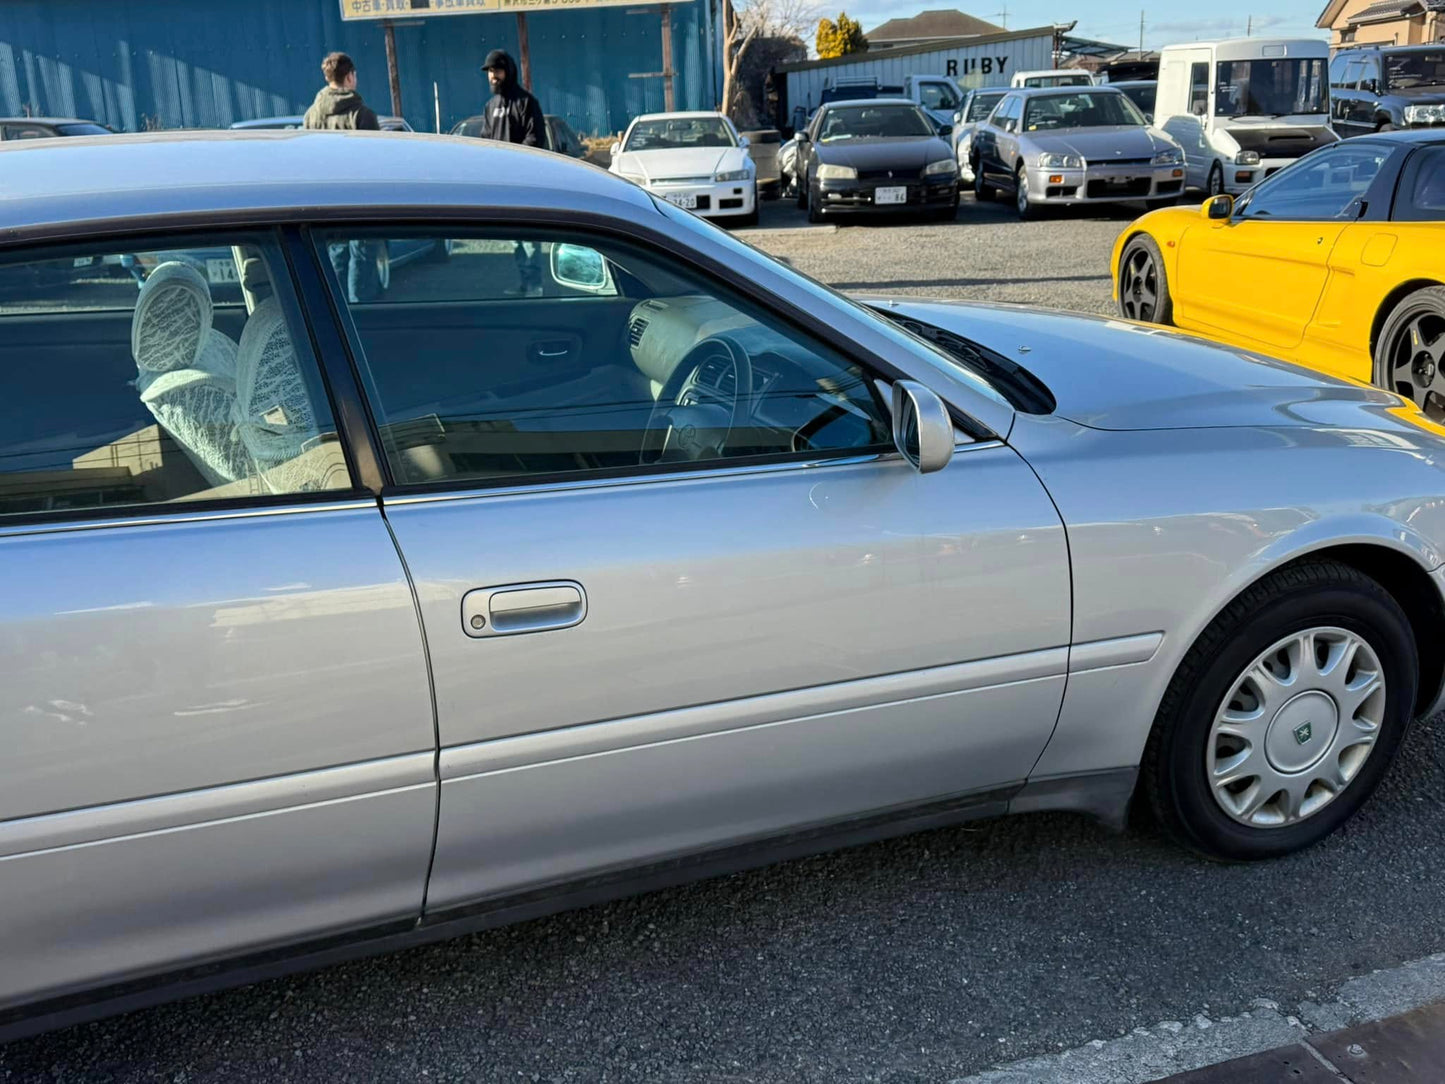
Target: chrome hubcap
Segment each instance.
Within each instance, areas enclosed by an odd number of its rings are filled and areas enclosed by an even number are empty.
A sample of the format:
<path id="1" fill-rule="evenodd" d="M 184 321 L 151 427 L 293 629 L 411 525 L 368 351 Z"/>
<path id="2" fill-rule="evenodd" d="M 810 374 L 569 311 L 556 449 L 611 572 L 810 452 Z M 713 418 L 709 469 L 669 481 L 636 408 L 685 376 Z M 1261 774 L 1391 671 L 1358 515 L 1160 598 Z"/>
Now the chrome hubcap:
<path id="1" fill-rule="evenodd" d="M 1238 678 L 1216 714 L 1206 749 L 1206 773 L 1217 804 L 1233 820 L 1251 827 L 1270 828 L 1292 825 L 1320 811 L 1348 787 L 1372 752 L 1384 720 L 1386 686 L 1378 656 L 1366 641 L 1349 630 L 1322 626 L 1285 637 L 1259 656 Z"/>
<path id="2" fill-rule="evenodd" d="M 1020 172 L 1017 189 L 1017 200 L 1018 206 L 1021 211 L 1026 211 L 1029 205 L 1028 182 L 1026 173 Z"/>

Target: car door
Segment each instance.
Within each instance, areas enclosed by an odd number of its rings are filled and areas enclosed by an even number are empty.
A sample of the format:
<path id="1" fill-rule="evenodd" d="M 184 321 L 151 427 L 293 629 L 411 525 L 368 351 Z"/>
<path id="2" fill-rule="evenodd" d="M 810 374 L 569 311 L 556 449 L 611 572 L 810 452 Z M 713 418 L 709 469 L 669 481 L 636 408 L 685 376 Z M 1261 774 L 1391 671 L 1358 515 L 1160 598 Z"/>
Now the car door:
<path id="1" fill-rule="evenodd" d="M 1281 350 L 1297 346 L 1318 305 L 1328 277 L 1330 256 L 1344 228 L 1358 217 L 1391 149 L 1373 141 L 1336 144 L 1312 155 L 1262 183 L 1240 201 L 1233 216 L 1225 220 L 1198 219 L 1180 241 L 1177 282 L 1173 291 L 1176 322 L 1181 326 L 1224 333 L 1233 340 Z"/>
<path id="2" fill-rule="evenodd" d="M 603 232 L 504 227 L 454 236 L 454 257 L 425 286 L 431 301 L 408 314 L 391 305 L 350 305 L 353 341 L 392 472 L 419 481 L 391 492 L 384 506 L 420 596 L 441 725 L 442 814 L 427 907 L 433 911 L 919 803 L 976 801 L 1025 778 L 1051 733 L 1061 694 L 1060 650 L 1069 640 L 1068 564 L 1059 518 L 1029 467 L 998 441 L 964 439 L 947 469 L 921 476 L 892 452 L 882 394 L 869 367 L 686 259 L 659 230 L 621 241 L 610 231 L 639 229 L 610 219 Z M 516 358 L 489 342 L 487 325 L 519 318 L 525 304 L 540 335 L 574 312 L 608 330 L 587 347 L 583 376 L 522 388 Z M 496 298 L 517 245 L 539 245 L 547 271 L 545 291 L 513 306 Z M 470 328 L 424 355 L 408 347 L 440 306 L 472 313 Z M 436 367 L 450 372 L 450 396 L 422 407 L 408 389 Z M 339 231 L 318 238 L 321 246 L 357 239 Z"/>
<path id="3" fill-rule="evenodd" d="M 420 630 L 405 570 L 377 506 L 344 453 L 277 235 L 265 232 L 78 244 L 64 249 L 8 250 L 0 267 L 0 789 L 0 1013 L 15 1006 L 361 926 L 415 920 L 420 910 L 436 803 L 433 720 Z M 204 254 L 245 252 L 251 304 L 235 280 L 212 286 Z M 141 289 L 115 258 L 120 251 L 147 273 Z"/>

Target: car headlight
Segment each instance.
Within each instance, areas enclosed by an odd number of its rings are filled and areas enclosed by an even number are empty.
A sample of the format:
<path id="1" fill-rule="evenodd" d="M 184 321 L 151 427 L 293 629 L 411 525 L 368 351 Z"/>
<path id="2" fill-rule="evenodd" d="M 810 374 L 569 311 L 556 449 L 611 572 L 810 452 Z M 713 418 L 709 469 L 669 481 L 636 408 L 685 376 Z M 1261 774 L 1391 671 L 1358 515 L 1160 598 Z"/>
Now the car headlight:
<path id="1" fill-rule="evenodd" d="M 1045 153 L 1039 156 L 1039 168 L 1046 169 L 1085 169 L 1084 159 L 1080 156 L 1071 154 L 1051 153 Z"/>
<path id="2" fill-rule="evenodd" d="M 744 181 L 750 179 L 752 175 L 750 170 L 746 169 L 739 170 L 720 172 L 715 175 L 715 181 L 720 183 L 729 182 Z"/>
<path id="3" fill-rule="evenodd" d="M 1182 151 L 1178 148 L 1170 147 L 1159 152 L 1152 158 L 1152 163 L 1156 165 L 1179 165 L 1183 163 L 1184 159 Z"/>
<path id="4" fill-rule="evenodd" d="M 829 180 L 852 180 L 857 178 L 857 171 L 855 167 L 829 164 L 823 164 L 818 169 L 817 176 L 820 181 Z"/>
<path id="5" fill-rule="evenodd" d="M 1440 123 L 1445 122 L 1445 105 L 1412 105 L 1404 108 L 1404 119 L 1407 125 L 1420 125 Z"/>
<path id="6" fill-rule="evenodd" d="M 950 158 L 937 160 L 928 164 L 922 173 L 926 177 L 953 176 L 957 171 L 956 161 Z"/>
<path id="7" fill-rule="evenodd" d="M 1250 150 L 1241 150 L 1235 157 L 1235 164 L 1240 165 L 1254 166 L 1259 164 L 1261 160 L 1259 152 Z"/>

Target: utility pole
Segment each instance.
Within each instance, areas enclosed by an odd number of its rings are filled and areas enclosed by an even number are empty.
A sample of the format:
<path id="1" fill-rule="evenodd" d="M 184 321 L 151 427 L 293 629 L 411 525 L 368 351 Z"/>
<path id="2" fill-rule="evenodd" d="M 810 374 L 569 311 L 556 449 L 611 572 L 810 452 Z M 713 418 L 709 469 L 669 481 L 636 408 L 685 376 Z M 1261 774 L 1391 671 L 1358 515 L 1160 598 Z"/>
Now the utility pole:
<path id="1" fill-rule="evenodd" d="M 1139 35 L 1139 50 L 1140 58 L 1142 58 L 1144 51 L 1145 19 L 1145 12 L 1141 9 Z"/>
<path id="2" fill-rule="evenodd" d="M 1246 37 L 1252 37 L 1252 14 L 1247 17 Z"/>
<path id="3" fill-rule="evenodd" d="M 384 20 L 383 26 L 392 114 L 399 117 L 403 115 L 401 99 L 401 87 L 395 37 L 394 23 L 390 20 Z"/>

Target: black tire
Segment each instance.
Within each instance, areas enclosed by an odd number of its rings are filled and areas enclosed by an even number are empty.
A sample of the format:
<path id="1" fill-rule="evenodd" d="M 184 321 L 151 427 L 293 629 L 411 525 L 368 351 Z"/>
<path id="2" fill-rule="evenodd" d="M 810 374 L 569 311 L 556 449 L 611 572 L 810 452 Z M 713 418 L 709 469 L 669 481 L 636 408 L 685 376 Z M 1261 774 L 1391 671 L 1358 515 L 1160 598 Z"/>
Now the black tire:
<path id="1" fill-rule="evenodd" d="M 1209 198 L 1224 193 L 1224 179 L 1223 168 L 1219 162 L 1215 161 L 1211 167 L 1206 184 L 1206 193 Z"/>
<path id="2" fill-rule="evenodd" d="M 995 190 L 992 185 L 988 184 L 985 178 L 982 161 L 978 160 L 974 164 L 974 192 L 976 201 L 982 203 L 991 202 L 995 197 Z"/>
<path id="3" fill-rule="evenodd" d="M 1032 221 L 1041 217 L 1042 207 L 1030 200 L 1028 189 L 1026 168 L 1021 164 L 1015 171 L 1015 209 L 1020 221 Z"/>
<path id="4" fill-rule="evenodd" d="M 799 209 L 805 209 L 808 205 L 808 195 L 810 186 L 808 177 L 804 174 L 795 178 L 796 192 L 796 204 Z"/>
<path id="5" fill-rule="evenodd" d="M 823 213 L 821 207 L 821 193 L 817 191 L 810 185 L 807 194 L 807 216 L 810 223 L 816 224 L 823 222 Z"/>
<path id="6" fill-rule="evenodd" d="M 1120 315 L 1127 319 L 1172 326 L 1172 300 L 1161 250 L 1150 235 L 1140 234 L 1129 241 L 1121 255 L 1116 274 L 1119 295 L 1118 306 Z"/>
<path id="7" fill-rule="evenodd" d="M 1395 306 L 1383 324 L 1375 345 L 1373 378 L 1376 385 L 1411 399 L 1429 416 L 1437 421 L 1445 421 L 1445 286 L 1430 286 L 1411 292 Z"/>
<path id="8" fill-rule="evenodd" d="M 1418 671 L 1416 643 L 1409 622 L 1397 602 L 1375 581 L 1349 566 L 1327 560 L 1310 560 L 1276 572 L 1247 590 L 1219 615 L 1193 645 L 1176 672 L 1162 700 L 1141 764 L 1141 786 L 1158 821 L 1181 843 L 1209 857 L 1232 862 L 1278 857 L 1311 846 L 1331 834 L 1361 807 L 1384 777 L 1407 731 L 1413 713 Z M 1215 713 L 1253 661 L 1286 636 L 1320 626 L 1339 628 L 1365 641 L 1379 660 L 1385 684 L 1383 712 L 1373 749 L 1339 793 L 1311 815 L 1277 827 L 1251 827 L 1229 816 L 1215 798 L 1206 775 L 1208 746 Z"/>
<path id="9" fill-rule="evenodd" d="M 952 203 L 943 208 L 933 209 L 930 213 L 930 217 L 935 221 L 946 223 L 955 221 L 958 209 L 958 203 L 956 198 Z"/>

